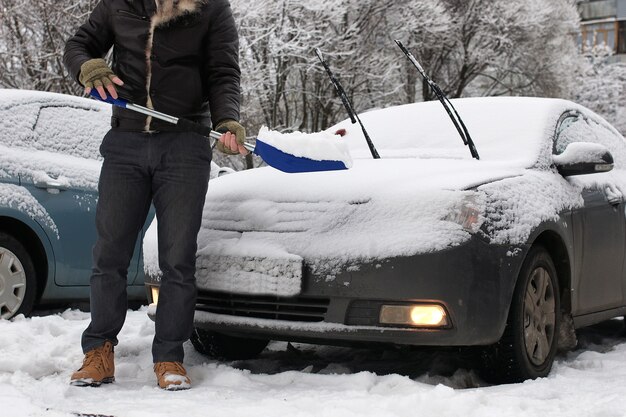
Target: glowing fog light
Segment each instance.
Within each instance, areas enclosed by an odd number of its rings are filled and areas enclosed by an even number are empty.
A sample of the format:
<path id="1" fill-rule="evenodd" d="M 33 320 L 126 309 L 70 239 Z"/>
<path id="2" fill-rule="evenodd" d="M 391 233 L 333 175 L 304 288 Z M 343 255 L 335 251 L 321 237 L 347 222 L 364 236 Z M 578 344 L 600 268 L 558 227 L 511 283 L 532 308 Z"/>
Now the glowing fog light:
<path id="1" fill-rule="evenodd" d="M 159 287 L 153 287 L 155 286 L 151 287 L 151 294 L 153 302 L 149 305 L 155 305 L 155 307 L 158 303 L 159 293 Z"/>
<path id="2" fill-rule="evenodd" d="M 391 305 L 383 305 L 380 312 L 379 320 L 381 324 L 385 324 L 408 325 L 420 327 L 440 327 L 448 325 L 447 315 L 445 309 L 439 305 L 425 305 L 411 305 L 407 306 Z"/>

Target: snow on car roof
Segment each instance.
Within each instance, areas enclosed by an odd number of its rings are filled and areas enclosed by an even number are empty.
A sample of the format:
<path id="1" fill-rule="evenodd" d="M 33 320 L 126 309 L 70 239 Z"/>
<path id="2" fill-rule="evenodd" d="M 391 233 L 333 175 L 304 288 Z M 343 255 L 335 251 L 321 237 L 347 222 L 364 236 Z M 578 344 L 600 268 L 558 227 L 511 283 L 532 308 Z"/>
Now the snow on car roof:
<path id="1" fill-rule="evenodd" d="M 564 111 L 584 108 L 574 103 L 559 99 L 514 97 L 456 98 L 452 102 L 468 129 L 482 160 L 491 161 L 506 161 L 513 166 L 530 167 L 539 162 L 547 162 L 547 155 L 542 155 L 552 137 L 559 117 Z M 464 144 L 442 105 L 437 101 L 410 104 L 371 111 L 359 115 L 367 131 L 382 157 L 462 158 L 471 159 L 470 151 Z M 360 128 L 346 120 L 327 130 L 333 132 L 342 128 L 348 132 L 345 137 L 354 158 L 372 158 Z"/>
<path id="2" fill-rule="evenodd" d="M 24 179 L 43 179 L 50 177 L 57 179 L 65 186 L 96 190 L 101 162 L 101 158 L 98 150 L 102 139 L 110 127 L 111 106 L 93 100 L 61 94 L 24 90 L 0 89 L 0 177 L 15 177 L 20 176 Z"/>
<path id="3" fill-rule="evenodd" d="M 70 96 L 72 95 L 30 90 L 8 89 L 0 89 L 0 110 L 4 110 L 18 105 L 22 105 L 32 103 L 51 103 L 67 105 L 77 105 L 83 107 L 88 106 L 96 110 L 105 110 L 111 106 L 94 100 L 90 100 L 80 97 Z"/>

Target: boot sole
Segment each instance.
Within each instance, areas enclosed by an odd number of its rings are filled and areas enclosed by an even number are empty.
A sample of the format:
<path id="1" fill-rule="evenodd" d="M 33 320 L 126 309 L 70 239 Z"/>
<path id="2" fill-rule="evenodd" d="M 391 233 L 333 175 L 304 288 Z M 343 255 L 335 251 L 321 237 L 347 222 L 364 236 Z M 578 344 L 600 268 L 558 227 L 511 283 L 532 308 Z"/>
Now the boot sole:
<path id="1" fill-rule="evenodd" d="M 71 386 L 84 387 L 98 387 L 102 385 L 103 384 L 107 384 L 112 383 L 115 381 L 115 377 L 109 377 L 99 381 L 95 381 L 80 379 L 71 381 L 70 384 Z"/>
<path id="2" fill-rule="evenodd" d="M 159 385 L 159 388 L 164 389 L 166 391 L 185 391 L 191 388 L 191 386 L 182 387 L 178 385 L 169 385 L 168 387 L 162 388 Z"/>

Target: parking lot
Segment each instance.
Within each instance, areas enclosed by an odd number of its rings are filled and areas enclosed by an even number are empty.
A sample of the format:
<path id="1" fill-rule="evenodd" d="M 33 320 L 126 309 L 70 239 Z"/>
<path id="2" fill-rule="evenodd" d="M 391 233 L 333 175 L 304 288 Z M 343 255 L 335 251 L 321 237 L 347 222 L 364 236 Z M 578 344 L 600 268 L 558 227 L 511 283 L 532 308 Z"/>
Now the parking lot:
<path id="1" fill-rule="evenodd" d="M 612 320 L 579 332 L 579 348 L 558 359 L 549 377 L 520 384 L 491 386 L 484 383 L 471 371 L 456 368 L 455 355 L 430 351 L 375 350 L 274 343 L 256 360 L 227 363 L 210 361 L 195 352 L 190 344 L 186 345 L 186 363 L 195 386 L 190 391 L 166 392 L 157 388 L 152 369 L 150 350 L 154 329 L 144 310 L 130 311 L 116 351 L 116 383 L 98 388 L 78 388 L 68 386 L 69 376 L 82 357 L 77 341 L 88 320 L 88 313 L 70 310 L 58 314 L 0 322 L 0 390 L 3 400 L 3 416 L 70 416 L 74 413 L 99 414 L 118 417 L 199 416 L 405 416 L 415 414 L 446 416 L 518 416 L 523 414 L 549 416 L 622 416 L 626 402 L 626 338 L 622 336 L 623 320 Z"/>

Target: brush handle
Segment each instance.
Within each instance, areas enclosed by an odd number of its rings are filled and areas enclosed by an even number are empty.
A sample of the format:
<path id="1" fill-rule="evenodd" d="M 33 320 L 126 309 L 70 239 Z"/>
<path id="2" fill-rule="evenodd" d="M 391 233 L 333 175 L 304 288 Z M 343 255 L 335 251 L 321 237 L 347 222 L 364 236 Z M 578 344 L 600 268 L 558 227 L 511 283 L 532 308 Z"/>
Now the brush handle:
<path id="1" fill-rule="evenodd" d="M 187 131 L 196 133 L 208 137 L 216 138 L 213 135 L 214 131 L 208 126 L 195 122 L 183 118 L 179 118 L 176 126 L 182 131 Z M 218 134 L 217 138 L 219 138 L 221 135 Z"/>
<path id="2" fill-rule="evenodd" d="M 178 118 L 138 105 L 129 102 L 121 98 L 115 99 L 109 96 L 105 99 L 102 99 L 97 91 L 92 89 L 90 93 L 91 97 L 103 102 L 138 112 L 143 114 L 175 125 L 182 131 L 192 132 L 215 139 L 217 138 L 211 135 L 212 129 L 208 126 L 182 118 Z M 216 137 L 219 138 L 220 134 Z"/>
<path id="3" fill-rule="evenodd" d="M 92 89 L 90 93 L 90 96 L 100 101 L 104 102 L 123 108 L 127 108 L 127 107 L 129 103 L 128 101 L 120 98 L 116 99 L 112 98 L 112 97 L 107 95 L 106 99 L 102 99 L 97 91 L 98 90 Z"/>

